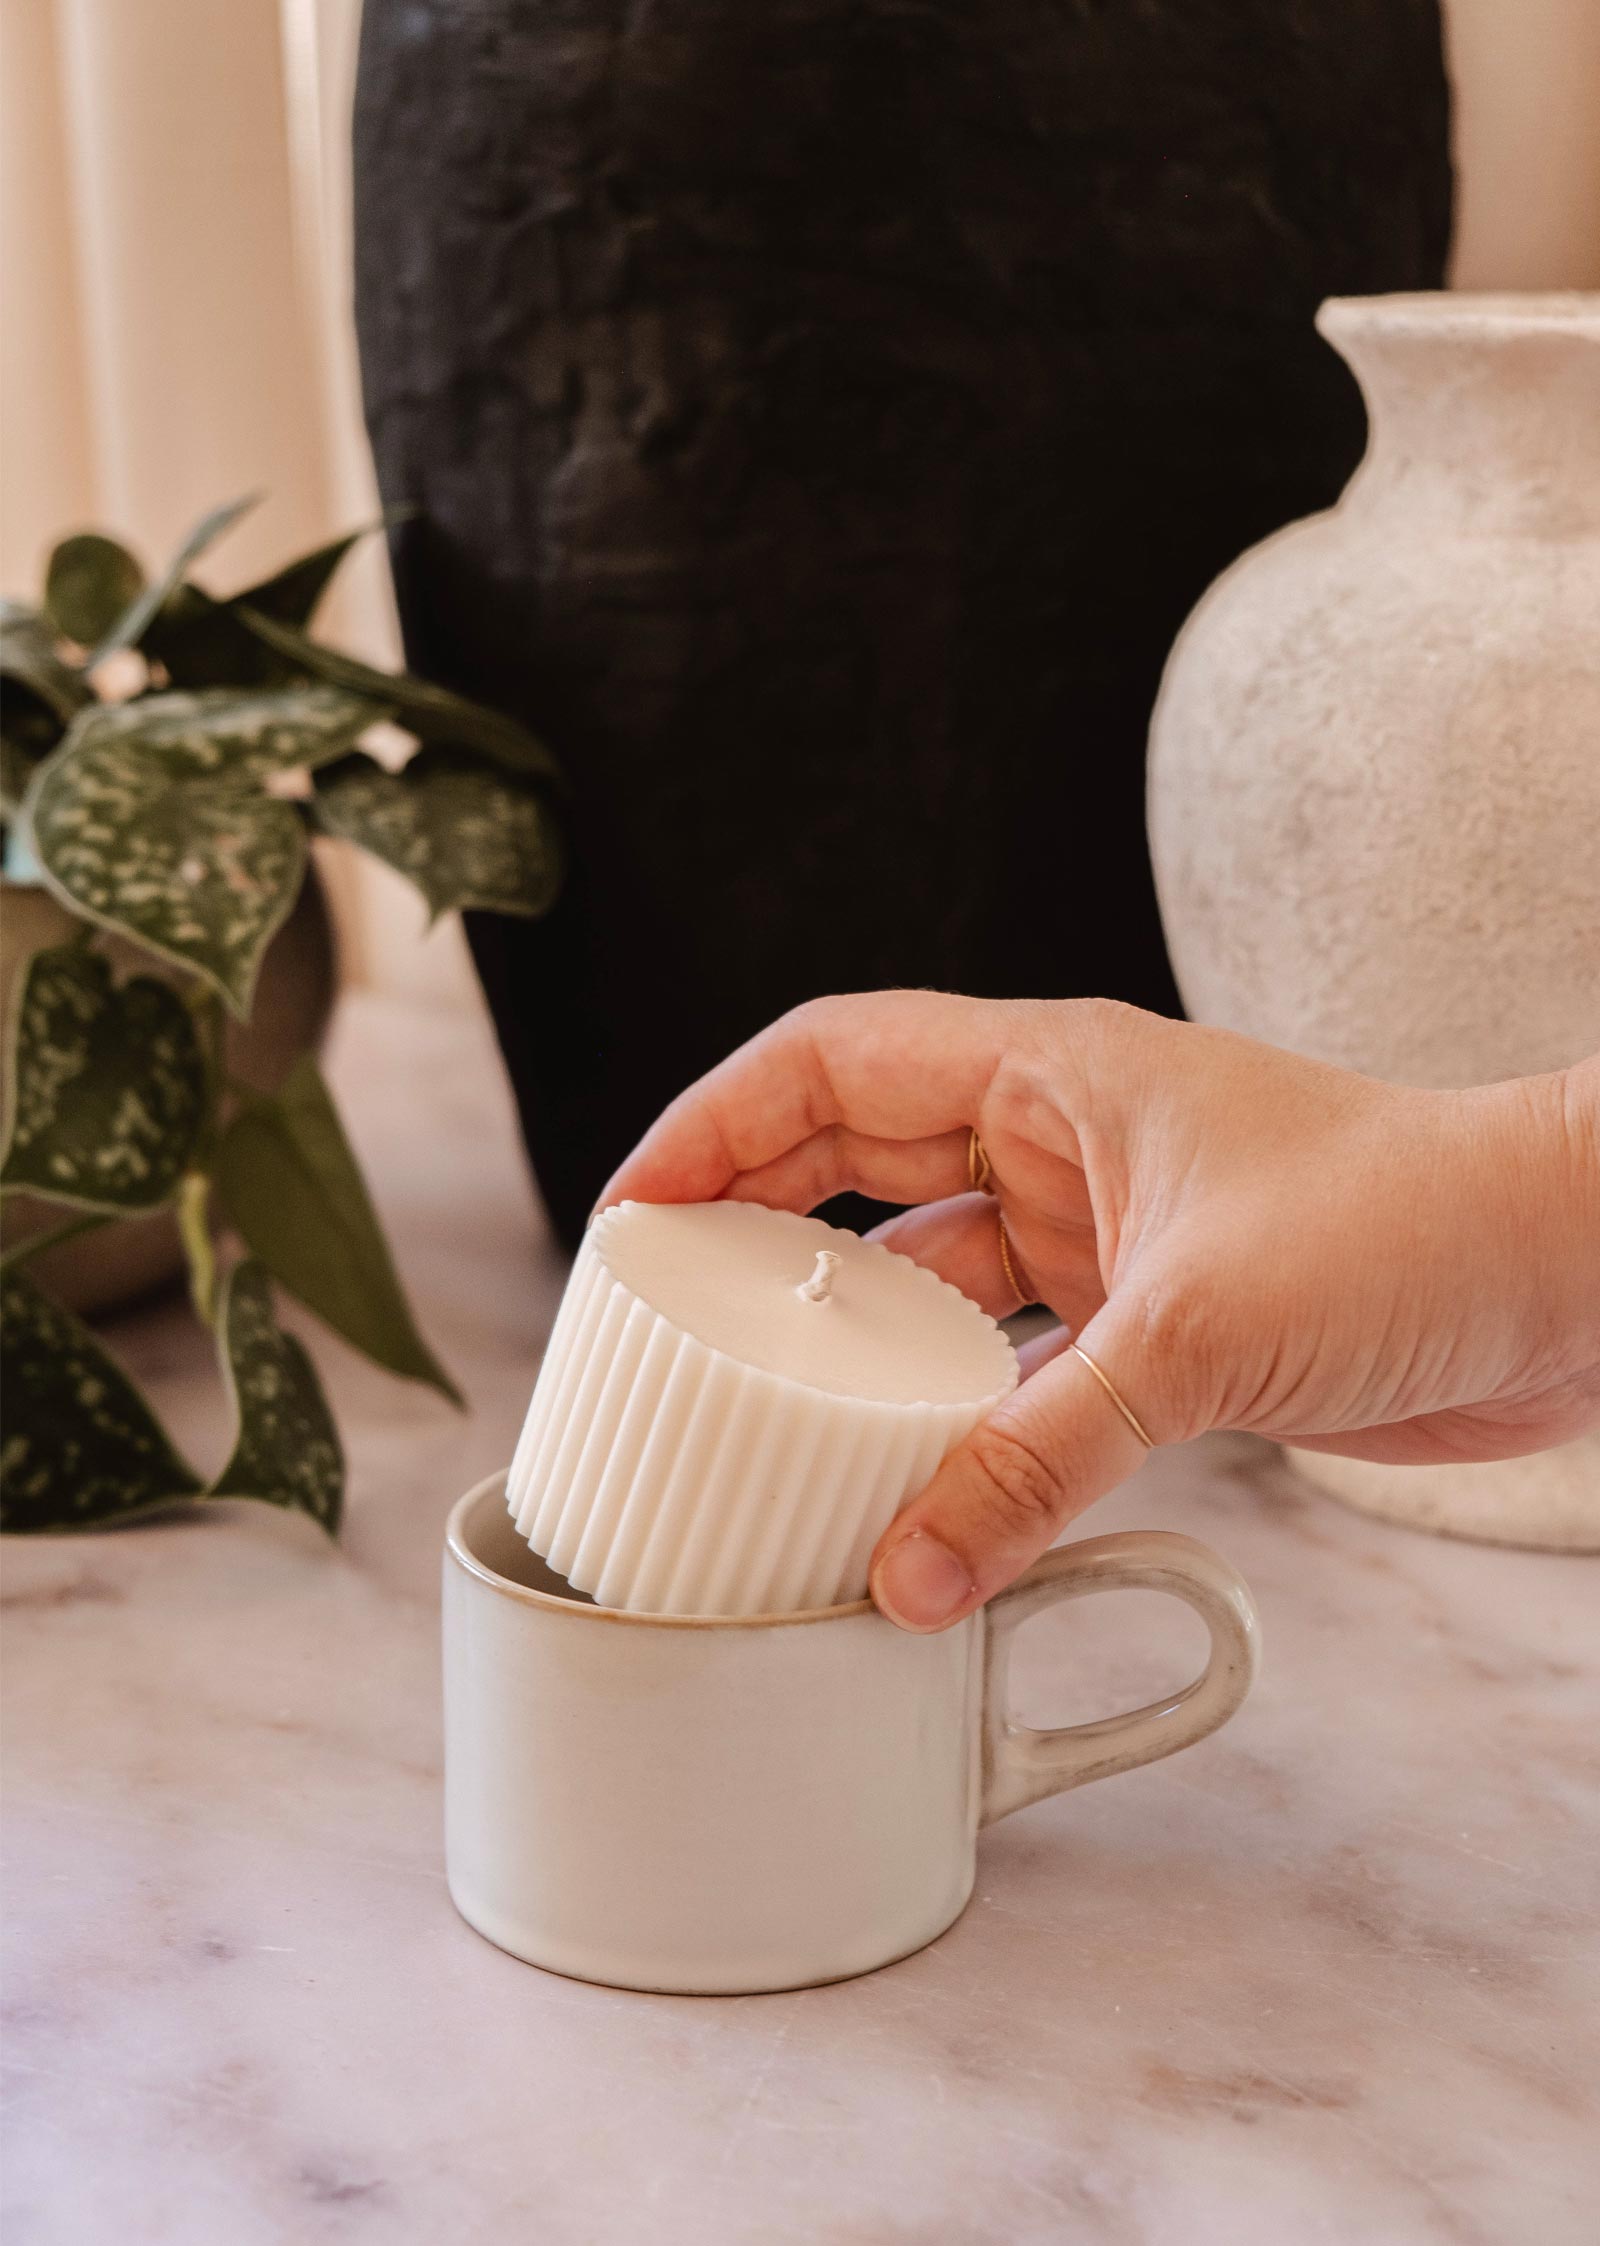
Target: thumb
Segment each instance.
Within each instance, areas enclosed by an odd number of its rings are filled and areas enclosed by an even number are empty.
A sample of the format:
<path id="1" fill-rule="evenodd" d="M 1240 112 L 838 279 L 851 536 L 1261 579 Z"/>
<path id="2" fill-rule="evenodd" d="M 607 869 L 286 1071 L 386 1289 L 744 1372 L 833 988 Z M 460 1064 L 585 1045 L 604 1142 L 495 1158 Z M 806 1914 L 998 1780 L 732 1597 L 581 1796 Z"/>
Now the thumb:
<path id="1" fill-rule="evenodd" d="M 1090 1321 L 1075 1346 L 1065 1346 L 951 1452 L 926 1490 L 898 1515 L 879 1542 L 871 1570 L 871 1596 L 889 1619 L 909 1630 L 930 1633 L 956 1622 L 1003 1588 L 1048 1547 L 1062 1527 L 1135 1470 L 1149 1449 L 1078 1350 L 1085 1350 L 1155 1441 L 1163 1432 L 1140 1412 L 1138 1366 L 1149 1359 L 1138 1335 L 1145 1322 L 1138 1305 L 1114 1298 Z M 1161 1400 L 1165 1425 L 1177 1426 L 1169 1367 Z"/>

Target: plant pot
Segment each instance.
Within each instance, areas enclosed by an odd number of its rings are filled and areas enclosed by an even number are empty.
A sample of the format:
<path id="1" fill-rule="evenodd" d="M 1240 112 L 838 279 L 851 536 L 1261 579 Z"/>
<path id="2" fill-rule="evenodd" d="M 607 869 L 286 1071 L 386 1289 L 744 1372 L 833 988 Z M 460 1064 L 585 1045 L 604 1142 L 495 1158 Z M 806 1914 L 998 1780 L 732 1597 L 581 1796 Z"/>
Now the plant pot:
<path id="1" fill-rule="evenodd" d="M 786 1007 L 820 992 L 904 983 L 1003 995 L 1105 993 L 1173 1009 L 1142 824 L 1144 736 L 1166 647 L 1203 585 L 1253 538 L 1338 492 L 1361 444 L 1356 390 L 1309 325 L 1330 289 L 1431 286 L 1441 274 L 1450 218 L 1446 100 L 1436 0 L 1137 0 L 1067 8 L 697 0 L 620 12 L 606 0 L 367 0 L 355 116 L 356 292 L 366 409 L 384 498 L 412 511 L 395 539 L 396 588 L 412 663 L 543 726 L 572 775 L 572 882 L 544 922 L 480 921 L 471 933 L 548 1203 L 570 1241 L 611 1168 L 670 1095 Z"/>
<path id="2" fill-rule="evenodd" d="M 1192 1016 L 1397 1082 L 1449 1088 L 1557 1069 L 1600 1048 L 1600 296 L 1418 296 L 1329 301 L 1317 324 L 1355 370 L 1369 409 L 1370 449 L 1338 506 L 1259 545 L 1217 581 L 1182 632 L 1167 667 L 1150 739 L 1150 829 L 1161 907 L 1180 988 Z M 1296 1454 L 1305 1476 L 1361 1508 L 1440 1532 L 1563 1549 L 1600 1549 L 1600 1436 L 1530 1459 L 1467 1466 L 1401 1467 Z"/>
<path id="3" fill-rule="evenodd" d="M 331 1014 L 337 979 L 332 922 L 316 869 L 309 870 L 298 901 L 264 955 L 250 1022 L 227 1021 L 226 1062 L 231 1074 L 258 1090 L 274 1089 L 299 1051 L 320 1043 Z M 28 1267 L 51 1294 L 84 1315 L 114 1309 L 174 1279 L 184 1266 L 177 1226 L 168 1211 L 122 1222 L 40 1254 Z M 0 1028 L 8 1052 L 12 1007 L 21 969 L 34 951 L 65 940 L 83 925 L 42 886 L 6 880 L 0 890 L 4 942 L 0 962 Z M 70 1210 L 21 1194 L 6 1201 L 0 1236 L 5 1246 L 61 1223 Z M 119 979 L 137 971 L 185 981 L 140 947 L 114 935 L 100 939 Z"/>

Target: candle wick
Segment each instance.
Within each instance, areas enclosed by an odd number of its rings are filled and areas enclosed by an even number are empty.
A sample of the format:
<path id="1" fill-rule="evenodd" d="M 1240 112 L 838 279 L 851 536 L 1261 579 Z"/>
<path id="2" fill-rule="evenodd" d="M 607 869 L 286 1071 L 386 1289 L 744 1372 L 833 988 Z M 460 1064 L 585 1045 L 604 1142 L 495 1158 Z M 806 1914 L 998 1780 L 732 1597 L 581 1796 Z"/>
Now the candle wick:
<path id="1" fill-rule="evenodd" d="M 824 1249 L 818 1252 L 815 1268 L 810 1279 L 799 1286 L 796 1291 L 803 1300 L 813 1303 L 825 1302 L 831 1297 L 834 1275 L 842 1260 L 838 1253 Z"/>

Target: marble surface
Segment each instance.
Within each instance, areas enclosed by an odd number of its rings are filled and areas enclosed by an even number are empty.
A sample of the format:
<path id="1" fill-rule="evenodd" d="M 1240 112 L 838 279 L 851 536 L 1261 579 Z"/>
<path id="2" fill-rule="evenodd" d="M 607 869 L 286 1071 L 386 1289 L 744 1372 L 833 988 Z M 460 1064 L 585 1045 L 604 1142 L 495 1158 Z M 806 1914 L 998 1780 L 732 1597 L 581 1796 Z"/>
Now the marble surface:
<path id="1" fill-rule="evenodd" d="M 258 1507 L 87 1540 L 11 1544 L 4 1573 L 6 2246 L 440 2246 L 758 2243 L 762 2246 L 1310 2246 L 1589 2246 L 1600 2201 L 1600 1598 L 1597 1563 L 1434 1541 L 1349 1514 L 1307 1491 L 1269 1448 L 1227 1439 L 1156 1457 L 1087 1526 L 1179 1526 L 1213 1542 L 1249 1576 L 1264 1611 L 1266 1674 L 1240 1718 L 1187 1756 L 1021 1813 L 986 1835 L 973 1907 L 933 1949 L 867 1980 L 799 1995 L 713 2000 L 638 1997 L 549 1978 L 493 1950 L 453 1915 L 441 1877 L 436 1619 L 439 1530 L 454 1495 L 508 1457 L 561 1276 L 536 1227 L 483 1025 L 352 1002 L 337 1026 L 333 1066 L 433 1336 L 472 1394 L 469 1419 L 316 1341 L 337 1388 L 354 1474 L 344 1545 Z M 1141 1699 L 1193 1664 L 1199 1626 L 1167 1603 L 1128 1593 L 1042 1619 L 1018 1645 L 1024 1714 L 1064 1721 Z M 124 1322 L 115 1338 L 199 1449 L 224 1439 L 180 1311 Z"/>

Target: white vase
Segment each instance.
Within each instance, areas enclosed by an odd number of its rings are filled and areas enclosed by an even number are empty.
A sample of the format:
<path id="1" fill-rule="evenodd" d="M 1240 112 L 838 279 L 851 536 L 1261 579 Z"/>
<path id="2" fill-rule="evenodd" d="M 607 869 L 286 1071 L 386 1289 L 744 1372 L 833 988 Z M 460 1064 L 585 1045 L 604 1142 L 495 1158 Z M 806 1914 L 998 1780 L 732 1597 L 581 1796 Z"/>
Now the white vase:
<path id="1" fill-rule="evenodd" d="M 1207 593 L 1173 648 L 1153 722 L 1150 771 L 1151 840 L 1161 906 L 1179 984 L 1191 1016 L 1398 1082 L 1445 1088 L 1554 1069 L 1600 1049 L 1600 295 L 1431 295 L 1330 300 L 1317 321 L 1360 380 L 1371 427 L 1367 454 L 1337 506 L 1250 550 Z M 1600 1436 L 1531 1459 L 1458 1467 L 1393 1467 L 1296 1453 L 1307 1477 L 1364 1509 L 1442 1532 L 1571 1550 L 1600 1548 Z"/>

